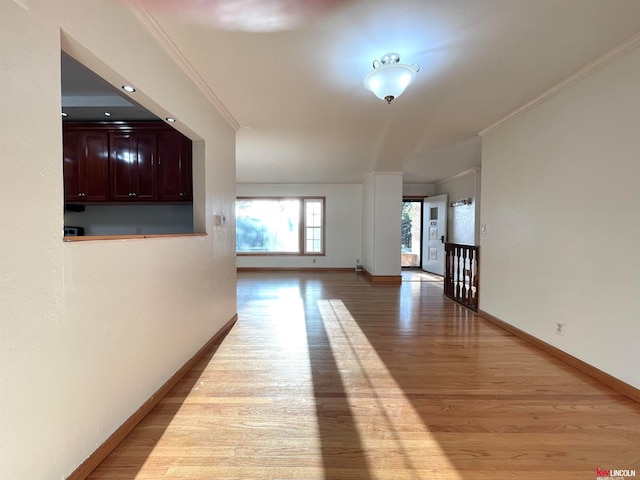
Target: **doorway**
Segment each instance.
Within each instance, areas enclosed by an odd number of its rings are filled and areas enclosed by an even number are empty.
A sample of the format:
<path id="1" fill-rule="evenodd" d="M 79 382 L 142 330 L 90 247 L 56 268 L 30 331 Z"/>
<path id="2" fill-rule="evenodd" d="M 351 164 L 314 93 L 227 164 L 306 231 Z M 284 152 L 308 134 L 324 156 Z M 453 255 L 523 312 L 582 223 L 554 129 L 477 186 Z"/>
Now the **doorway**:
<path id="1" fill-rule="evenodd" d="M 404 198 L 402 205 L 402 219 L 401 226 L 402 230 L 401 253 L 401 268 L 418 268 L 421 266 L 422 248 L 422 212 L 423 204 L 422 199 L 410 199 Z"/>

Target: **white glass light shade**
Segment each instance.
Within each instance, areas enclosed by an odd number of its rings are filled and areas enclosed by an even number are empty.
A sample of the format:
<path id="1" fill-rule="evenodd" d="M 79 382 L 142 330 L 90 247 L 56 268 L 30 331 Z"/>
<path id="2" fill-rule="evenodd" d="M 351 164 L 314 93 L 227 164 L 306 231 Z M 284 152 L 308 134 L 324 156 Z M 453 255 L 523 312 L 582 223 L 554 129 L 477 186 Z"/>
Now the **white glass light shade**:
<path id="1" fill-rule="evenodd" d="M 364 82 L 365 87 L 371 91 L 379 98 L 385 100 L 389 103 L 395 98 L 401 95 L 408 86 L 415 80 L 416 74 L 419 70 L 419 66 L 415 64 L 410 65 L 397 63 L 399 59 L 394 53 L 383 57 L 383 64 L 376 60 L 374 63 L 374 69 L 365 77 Z M 385 60 L 391 55 L 395 55 L 395 63 L 385 63 Z"/>

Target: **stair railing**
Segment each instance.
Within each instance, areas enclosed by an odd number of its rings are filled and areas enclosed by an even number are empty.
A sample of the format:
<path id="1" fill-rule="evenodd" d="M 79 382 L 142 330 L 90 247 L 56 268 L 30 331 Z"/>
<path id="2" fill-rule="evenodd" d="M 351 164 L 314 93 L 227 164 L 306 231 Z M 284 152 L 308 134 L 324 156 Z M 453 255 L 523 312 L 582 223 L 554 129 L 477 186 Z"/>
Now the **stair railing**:
<path id="1" fill-rule="evenodd" d="M 475 311 L 478 311 L 479 277 L 479 247 L 475 246 L 449 243 L 445 243 L 446 264 L 444 286 L 444 292 L 446 296 L 459 303 Z"/>

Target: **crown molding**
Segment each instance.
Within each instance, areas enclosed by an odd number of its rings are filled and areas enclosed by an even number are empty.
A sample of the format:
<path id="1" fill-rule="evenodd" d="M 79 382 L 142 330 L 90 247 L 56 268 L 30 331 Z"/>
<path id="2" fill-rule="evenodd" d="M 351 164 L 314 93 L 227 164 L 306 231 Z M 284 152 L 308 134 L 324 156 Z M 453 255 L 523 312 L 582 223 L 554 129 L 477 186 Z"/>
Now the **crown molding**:
<path id="1" fill-rule="evenodd" d="M 514 110 L 498 121 L 478 132 L 478 135 L 482 137 L 486 135 L 514 118 L 532 109 L 538 105 L 543 103 L 563 91 L 573 86 L 584 79 L 640 46 L 640 31 L 620 44 L 584 66 L 535 97 Z"/>
<path id="2" fill-rule="evenodd" d="M 373 171 L 369 173 L 372 175 L 400 175 L 400 176 L 404 175 L 405 172 L 403 171 Z"/>
<path id="3" fill-rule="evenodd" d="M 435 183 L 435 185 L 440 185 L 459 178 L 467 175 L 472 173 L 476 174 L 480 172 L 481 171 L 481 167 L 480 166 L 476 166 L 449 177 L 446 178 Z"/>
<path id="4" fill-rule="evenodd" d="M 239 123 L 214 93 L 204 80 L 162 28 L 147 10 L 143 7 L 129 4 L 130 9 L 144 28 L 156 41 L 162 48 L 204 95 L 207 99 L 233 128 L 237 131 L 242 127 Z"/>

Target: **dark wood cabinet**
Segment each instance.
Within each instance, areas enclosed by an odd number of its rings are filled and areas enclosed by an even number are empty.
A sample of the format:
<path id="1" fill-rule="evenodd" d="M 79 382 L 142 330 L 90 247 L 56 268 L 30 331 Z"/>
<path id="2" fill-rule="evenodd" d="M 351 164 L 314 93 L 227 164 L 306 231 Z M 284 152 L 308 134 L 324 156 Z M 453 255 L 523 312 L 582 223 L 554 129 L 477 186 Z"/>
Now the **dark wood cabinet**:
<path id="1" fill-rule="evenodd" d="M 192 201 L 192 141 L 165 123 L 141 123 L 113 124 L 63 123 L 64 184 L 66 203 L 114 202 L 149 203 L 159 202 L 176 203 Z"/>
<path id="2" fill-rule="evenodd" d="M 65 202 L 84 202 L 107 201 L 109 196 L 108 185 L 108 171 L 109 156 L 108 135 L 106 131 L 86 130 L 75 130 L 65 131 L 63 136 L 64 174 Z"/>
<path id="3" fill-rule="evenodd" d="M 113 132 L 109 134 L 110 163 L 110 184 L 111 200 L 116 201 L 147 202 L 157 200 L 156 172 L 157 158 L 157 136 L 155 132 L 146 132 L 125 131 L 121 132 Z"/>
<path id="4" fill-rule="evenodd" d="M 169 130 L 158 133 L 158 173 L 159 177 L 158 188 L 159 186 L 158 199 L 161 201 L 192 201 L 192 158 L 191 141 L 179 132 L 173 130 Z"/>

